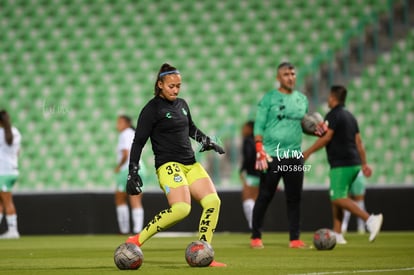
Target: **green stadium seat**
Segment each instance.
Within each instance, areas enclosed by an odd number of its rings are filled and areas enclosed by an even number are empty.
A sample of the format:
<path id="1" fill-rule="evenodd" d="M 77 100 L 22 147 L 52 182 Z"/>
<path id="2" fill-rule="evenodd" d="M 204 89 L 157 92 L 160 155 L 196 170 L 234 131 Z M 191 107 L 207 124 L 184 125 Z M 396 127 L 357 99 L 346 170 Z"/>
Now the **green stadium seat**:
<path id="1" fill-rule="evenodd" d="M 273 2 L 269 1 L 244 1 L 240 2 L 206 1 L 156 2 L 148 0 L 136 1 L 115 1 L 111 0 L 93 1 L 74 0 L 70 1 L 2 1 L 0 13 L 0 63 L 0 94 L 5 100 L 16 125 L 24 134 L 23 146 L 26 158 L 22 156 L 20 189 L 35 190 L 113 189 L 112 173 L 117 135 L 114 125 L 118 111 L 126 112 L 136 119 L 142 106 L 151 98 L 156 71 L 162 62 L 170 62 L 178 67 L 183 75 L 182 95 L 190 104 L 194 120 L 208 133 L 230 133 L 222 138 L 234 138 L 229 129 L 254 116 L 255 106 L 262 95 L 274 87 L 275 67 L 281 59 L 289 59 L 300 67 L 309 62 L 322 48 L 338 50 L 341 45 L 341 37 L 360 17 L 370 11 L 388 11 L 388 0 L 359 1 L 357 5 L 352 1 L 334 2 L 326 0 Z M 414 31 L 409 38 L 381 60 L 350 87 L 356 91 L 348 96 L 356 112 L 360 113 L 367 137 L 378 151 L 378 162 L 383 151 L 380 147 L 375 147 L 377 135 L 381 137 L 381 142 L 387 146 L 390 135 L 394 139 L 401 135 L 407 139 L 403 148 L 408 151 L 412 146 L 413 130 L 398 127 L 390 134 L 381 126 L 385 122 L 401 125 L 414 119 L 412 113 L 414 92 L 412 88 L 414 71 L 409 64 L 414 62 L 413 44 Z M 326 184 L 327 171 L 324 152 L 314 157 L 321 165 L 315 166 L 315 174 L 309 173 L 306 180 L 313 183 Z M 386 75 L 390 64 L 402 64 L 393 69 L 395 82 Z M 154 163 L 150 149 L 143 154 L 145 163 Z M 390 182 L 392 170 L 378 180 Z M 400 181 L 408 179 L 404 168 Z M 402 80 L 398 79 L 398 71 L 406 75 Z M 397 153 L 396 158 L 401 160 L 403 155 Z M 29 137 L 33 137 L 34 149 Z M 53 169 L 45 169 L 44 163 Z M 152 180 L 157 188 L 153 173 Z"/>

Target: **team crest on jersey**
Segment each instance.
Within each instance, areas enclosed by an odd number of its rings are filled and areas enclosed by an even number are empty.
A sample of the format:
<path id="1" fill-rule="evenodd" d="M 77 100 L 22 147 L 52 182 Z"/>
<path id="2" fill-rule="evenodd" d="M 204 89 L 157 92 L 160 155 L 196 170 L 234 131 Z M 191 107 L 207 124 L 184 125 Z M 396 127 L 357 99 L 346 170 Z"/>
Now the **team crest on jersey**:
<path id="1" fill-rule="evenodd" d="M 172 117 L 171 113 L 169 112 L 166 113 L 166 118 L 167 118 L 171 119 Z"/>
<path id="2" fill-rule="evenodd" d="M 182 107 L 182 111 L 185 116 L 187 116 L 187 111 L 183 108 Z"/>
<path id="3" fill-rule="evenodd" d="M 174 177 L 174 181 L 178 183 L 178 182 L 182 182 L 183 179 L 182 178 L 179 174 L 175 174 Z"/>

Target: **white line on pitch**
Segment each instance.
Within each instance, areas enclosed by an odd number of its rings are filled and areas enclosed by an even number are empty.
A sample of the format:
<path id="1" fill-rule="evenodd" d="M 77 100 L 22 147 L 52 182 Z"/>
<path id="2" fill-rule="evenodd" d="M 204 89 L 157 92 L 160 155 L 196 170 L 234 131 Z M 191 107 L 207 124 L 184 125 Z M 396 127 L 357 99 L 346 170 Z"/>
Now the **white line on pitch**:
<path id="1" fill-rule="evenodd" d="M 388 269 L 367 270 L 357 270 L 343 271 L 323 272 L 306 273 L 294 274 L 289 274 L 292 275 L 318 275 L 337 274 L 347 274 L 364 273 L 368 273 L 387 272 L 408 271 L 414 270 L 414 267 L 408 267 L 408 268 Z"/>

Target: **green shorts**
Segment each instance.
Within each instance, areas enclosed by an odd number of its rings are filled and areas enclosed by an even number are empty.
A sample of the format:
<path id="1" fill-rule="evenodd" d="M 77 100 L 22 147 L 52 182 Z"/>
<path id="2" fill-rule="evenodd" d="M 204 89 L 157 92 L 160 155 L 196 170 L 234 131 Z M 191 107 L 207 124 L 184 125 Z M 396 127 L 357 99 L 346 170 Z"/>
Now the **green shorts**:
<path id="1" fill-rule="evenodd" d="M 362 168 L 358 165 L 354 166 L 350 166 L 336 167 L 331 169 L 329 174 L 330 178 L 330 197 L 332 201 L 338 199 L 347 198 L 352 184 L 356 180 L 357 176 L 361 169 Z"/>
<path id="2" fill-rule="evenodd" d="M 357 176 L 355 180 L 353 182 L 350 187 L 349 194 L 352 196 L 361 196 L 365 194 L 365 178 L 362 172 L 363 171 L 360 171 Z"/>
<path id="3" fill-rule="evenodd" d="M 246 184 L 251 187 L 258 187 L 260 183 L 260 177 L 258 176 L 250 175 L 246 174 L 245 177 Z"/>
<path id="4" fill-rule="evenodd" d="M 124 169 L 126 170 L 122 170 L 116 174 L 116 191 L 121 192 L 126 192 L 126 184 L 128 176 L 129 171 L 127 170 L 129 169 Z"/>
<path id="5" fill-rule="evenodd" d="M 0 175 L 0 192 L 11 192 L 11 190 L 17 180 L 18 175 Z"/>

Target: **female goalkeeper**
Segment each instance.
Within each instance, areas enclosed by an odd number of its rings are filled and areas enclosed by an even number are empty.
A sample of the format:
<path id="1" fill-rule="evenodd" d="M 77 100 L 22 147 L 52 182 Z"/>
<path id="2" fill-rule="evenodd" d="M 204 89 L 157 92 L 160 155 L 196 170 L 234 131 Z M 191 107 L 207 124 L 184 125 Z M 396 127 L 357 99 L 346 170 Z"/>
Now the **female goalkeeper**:
<path id="1" fill-rule="evenodd" d="M 206 171 L 195 159 L 194 151 L 191 146 L 190 137 L 201 144 L 200 152 L 211 150 L 223 154 L 224 150 L 196 127 L 191 117 L 190 110 L 185 100 L 178 98 L 181 84 L 181 76 L 177 69 L 168 64 L 163 64 L 158 72 L 155 84 L 155 95 L 142 110 L 138 119 L 134 140 L 131 148 L 129 170 L 127 185 L 127 192 L 131 195 L 137 195 L 141 193 L 142 181 L 138 173 L 141 153 L 146 141 L 150 138 L 155 159 L 156 172 L 160 185 L 166 196 L 170 208 L 163 210 L 150 221 L 139 234 L 128 238 L 127 242 L 142 245 L 155 234 L 172 226 L 187 217 L 191 209 L 191 197 L 198 201 L 203 209 L 199 225 L 199 239 L 211 243 L 214 231 L 219 218 L 220 201 L 213 183 Z M 225 264 L 213 261 L 210 266 L 219 267 L 226 266 Z"/>

